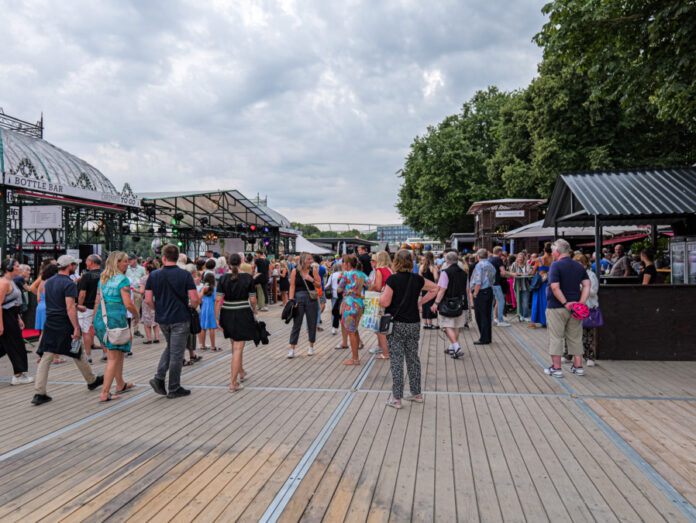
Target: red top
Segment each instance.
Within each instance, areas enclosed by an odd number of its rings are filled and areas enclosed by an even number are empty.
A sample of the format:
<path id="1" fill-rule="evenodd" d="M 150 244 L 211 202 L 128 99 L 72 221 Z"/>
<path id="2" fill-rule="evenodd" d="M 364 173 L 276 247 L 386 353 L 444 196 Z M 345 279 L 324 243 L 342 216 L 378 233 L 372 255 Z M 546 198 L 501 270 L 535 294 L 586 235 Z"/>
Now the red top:
<path id="1" fill-rule="evenodd" d="M 379 291 L 383 290 L 386 285 L 386 281 L 389 276 L 393 274 L 393 273 L 390 268 L 386 267 L 382 267 L 384 268 L 376 268 L 376 270 L 380 272 L 382 275 L 382 287 Z"/>

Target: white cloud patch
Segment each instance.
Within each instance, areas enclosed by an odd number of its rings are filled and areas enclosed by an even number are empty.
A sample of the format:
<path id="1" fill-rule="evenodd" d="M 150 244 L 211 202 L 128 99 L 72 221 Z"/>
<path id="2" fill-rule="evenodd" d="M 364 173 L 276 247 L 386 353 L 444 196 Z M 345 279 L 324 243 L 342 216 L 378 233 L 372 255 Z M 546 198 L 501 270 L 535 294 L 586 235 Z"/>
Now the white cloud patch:
<path id="1" fill-rule="evenodd" d="M 447 0 L 424 3 L 413 0 L 326 2 L 318 0 L 259 0 L 198 2 L 194 0 L 152 0 L 144 2 L 121 2 L 102 0 L 32 1 L 0 0 L 4 33 L 0 64 L 3 75 L 0 103 L 6 113 L 33 121 L 45 113 L 46 139 L 94 164 L 120 188 L 128 180 L 136 191 L 235 188 L 248 195 L 269 195 L 269 204 L 295 221 L 399 222 L 394 206 L 400 181 L 397 175 L 414 137 L 458 109 L 477 90 L 495 84 L 507 90 L 525 86 L 534 75 L 541 52 L 530 41 L 544 22 L 540 10 L 545 0 L 487 3 Z"/>

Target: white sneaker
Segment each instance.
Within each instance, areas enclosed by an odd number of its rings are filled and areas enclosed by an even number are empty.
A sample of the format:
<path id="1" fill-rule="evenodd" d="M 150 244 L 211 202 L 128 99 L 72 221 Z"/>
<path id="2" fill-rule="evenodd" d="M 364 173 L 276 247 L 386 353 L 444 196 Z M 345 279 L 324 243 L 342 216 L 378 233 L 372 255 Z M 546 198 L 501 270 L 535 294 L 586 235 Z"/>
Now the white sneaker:
<path id="1" fill-rule="evenodd" d="M 307 353 L 308 356 L 313 356 L 314 354 L 314 352 L 313 347 L 309 347 Z"/>
<path id="2" fill-rule="evenodd" d="M 292 349 L 290 349 L 288 353 L 287 358 L 290 359 L 294 358 L 294 350 Z"/>
<path id="3" fill-rule="evenodd" d="M 502 321 L 497 323 L 497 326 L 502 327 L 510 327 L 511 325 L 511 324 L 505 321 Z"/>
<path id="4" fill-rule="evenodd" d="M 11 381 L 11 385 L 15 385 L 28 384 L 34 382 L 34 378 L 28 376 L 24 373 L 23 373 L 19 376 L 13 376 Z"/>
<path id="5" fill-rule="evenodd" d="M 492 321 L 493 325 L 496 326 L 498 325 L 498 320 L 494 318 Z"/>
<path id="6" fill-rule="evenodd" d="M 332 328 L 332 335 L 336 335 L 337 334 L 337 330 L 336 328 Z"/>
<path id="7" fill-rule="evenodd" d="M 552 366 L 544 369 L 544 373 L 553 377 L 562 378 L 563 376 L 562 370 L 560 368 L 555 370 Z"/>
<path id="8" fill-rule="evenodd" d="M 590 359 L 589 358 L 586 362 L 586 364 L 588 367 L 592 367 L 596 365 L 594 360 Z"/>
<path id="9" fill-rule="evenodd" d="M 269 310 L 268 307 L 263 307 L 259 310 L 263 311 L 267 311 Z"/>

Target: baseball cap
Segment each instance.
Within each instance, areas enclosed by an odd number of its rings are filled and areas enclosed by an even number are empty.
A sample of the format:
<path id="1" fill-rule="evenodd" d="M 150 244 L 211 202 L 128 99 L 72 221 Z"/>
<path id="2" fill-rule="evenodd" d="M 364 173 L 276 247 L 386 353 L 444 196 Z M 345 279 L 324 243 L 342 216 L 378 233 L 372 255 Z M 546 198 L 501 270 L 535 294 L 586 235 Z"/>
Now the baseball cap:
<path id="1" fill-rule="evenodd" d="M 74 264 L 78 264 L 82 261 L 81 259 L 77 259 L 70 255 L 63 255 L 58 258 L 57 263 L 58 267 L 60 268 L 64 268 L 69 266 L 74 263 Z"/>
<path id="2" fill-rule="evenodd" d="M 132 252 L 128 255 L 128 259 L 131 260 L 133 259 L 137 259 L 137 255 L 134 253 Z"/>

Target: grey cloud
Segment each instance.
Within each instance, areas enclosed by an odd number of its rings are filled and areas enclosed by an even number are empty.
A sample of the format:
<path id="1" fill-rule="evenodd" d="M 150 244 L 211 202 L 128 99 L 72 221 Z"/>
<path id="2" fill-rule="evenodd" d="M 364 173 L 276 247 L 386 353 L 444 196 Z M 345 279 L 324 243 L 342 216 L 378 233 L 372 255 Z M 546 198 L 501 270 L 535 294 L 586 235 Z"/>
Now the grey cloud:
<path id="1" fill-rule="evenodd" d="M 540 11 L 544 1 L 475 2 L 471 1 L 285 2 L 291 7 L 286 13 L 277 2 L 92 1 L 40 3 L 0 0 L 8 28 L 0 55 L 0 68 L 12 78 L 0 91 L 0 104 L 7 112 L 33 121 L 42 109 L 46 114 L 46 139 L 88 160 L 120 186 L 128 180 L 136 190 L 237 188 L 247 195 L 268 194 L 271 204 L 292 218 L 328 221 L 399 221 L 394 206 L 399 180 L 395 173 L 402 165 L 412 138 L 460 107 L 475 91 L 494 84 L 506 89 L 524 87 L 534 75 L 541 52 L 530 41 L 544 21 Z"/>

